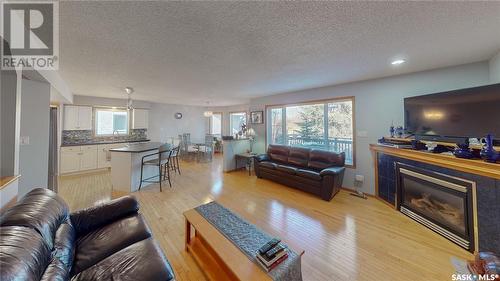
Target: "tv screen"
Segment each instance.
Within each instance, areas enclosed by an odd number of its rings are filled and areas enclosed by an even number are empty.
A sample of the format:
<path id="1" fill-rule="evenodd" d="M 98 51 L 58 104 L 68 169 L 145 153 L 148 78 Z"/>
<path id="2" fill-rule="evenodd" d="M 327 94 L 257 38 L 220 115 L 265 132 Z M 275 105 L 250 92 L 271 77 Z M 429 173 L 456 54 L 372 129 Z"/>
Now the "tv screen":
<path id="1" fill-rule="evenodd" d="M 481 138 L 488 134 L 492 134 L 495 139 L 500 139 L 500 83 L 491 85 L 433 94 L 406 98 L 404 99 L 405 121 L 405 126 L 408 131 L 425 139 L 440 140 L 462 138 Z"/>

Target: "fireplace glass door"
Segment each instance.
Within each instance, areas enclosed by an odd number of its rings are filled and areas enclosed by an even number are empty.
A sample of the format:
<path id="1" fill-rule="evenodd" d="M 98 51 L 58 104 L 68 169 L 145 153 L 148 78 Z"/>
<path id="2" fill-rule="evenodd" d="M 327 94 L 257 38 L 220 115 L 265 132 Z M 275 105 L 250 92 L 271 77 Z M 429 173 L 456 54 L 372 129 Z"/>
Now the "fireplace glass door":
<path id="1" fill-rule="evenodd" d="M 401 163 L 396 163 L 397 185 L 397 208 L 403 213 L 465 248 L 471 251 L 473 240 L 472 203 L 471 192 L 473 183 L 469 181 L 453 177 Z"/>

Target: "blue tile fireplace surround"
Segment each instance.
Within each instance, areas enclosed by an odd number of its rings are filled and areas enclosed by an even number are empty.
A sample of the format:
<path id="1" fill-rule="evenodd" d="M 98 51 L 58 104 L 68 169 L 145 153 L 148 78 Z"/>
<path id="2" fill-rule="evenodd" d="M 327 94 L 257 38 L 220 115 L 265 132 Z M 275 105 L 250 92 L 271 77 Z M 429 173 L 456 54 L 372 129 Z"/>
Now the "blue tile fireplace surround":
<path id="1" fill-rule="evenodd" d="M 463 180 L 470 183 L 475 186 L 476 198 L 476 208 L 469 206 L 469 214 L 466 209 L 463 217 L 471 219 L 472 224 L 477 226 L 476 231 L 472 235 L 472 245 L 469 251 L 489 251 L 500 253 L 500 179 L 462 171 L 446 167 L 446 165 L 433 165 L 420 160 L 417 161 L 385 153 L 381 150 L 374 150 L 375 154 L 376 174 L 378 186 L 378 192 L 377 197 L 389 203 L 402 212 L 417 221 L 420 220 L 404 212 L 401 201 L 407 200 L 408 193 L 404 194 L 402 190 L 404 180 L 401 179 L 401 174 L 400 167 L 412 167 L 416 170 L 425 171 L 438 176 L 443 175 L 444 178 Z M 429 200 L 416 200 L 411 202 L 437 202 L 441 206 L 449 206 L 435 199 Z M 419 221 L 424 225 L 445 237 L 453 241 L 454 240 L 433 227 Z M 413 186 L 422 186 L 422 191 L 427 189 L 415 179 Z M 464 205 L 473 205 L 473 196 L 469 196 L 469 204 Z M 500 164 L 498 164 L 498 170 L 500 174 Z M 475 228 L 471 224 L 470 229 Z M 477 214 L 473 215 L 474 209 Z M 443 193 L 445 192 L 437 191 L 439 197 L 439 192 Z M 428 184 L 431 188 L 433 184 Z M 451 193 L 456 192 L 452 190 Z"/>

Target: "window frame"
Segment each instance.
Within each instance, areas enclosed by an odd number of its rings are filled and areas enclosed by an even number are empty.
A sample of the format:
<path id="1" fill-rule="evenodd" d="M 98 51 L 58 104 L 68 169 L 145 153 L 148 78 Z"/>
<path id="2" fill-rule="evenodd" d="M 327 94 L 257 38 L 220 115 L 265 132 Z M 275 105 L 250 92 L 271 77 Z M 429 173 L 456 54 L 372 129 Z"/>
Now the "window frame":
<path id="1" fill-rule="evenodd" d="M 246 111 L 232 111 L 234 112 L 229 112 L 228 116 L 229 118 L 228 127 L 229 135 L 231 136 L 235 136 L 232 133 L 232 121 L 231 116 L 234 114 L 244 113 L 245 115 L 245 123 L 247 126 L 248 129 L 248 112 Z"/>
<path id="2" fill-rule="evenodd" d="M 355 169 L 356 167 L 356 109 L 355 96 L 343 96 L 341 97 L 336 97 L 327 99 L 323 99 L 302 101 L 286 104 L 271 104 L 265 106 L 266 117 L 265 132 L 265 146 L 267 150 L 269 144 L 268 135 L 268 131 L 270 123 L 268 118 L 270 118 L 269 110 L 273 108 L 282 108 L 282 117 L 281 117 L 284 122 L 285 126 L 282 126 L 282 135 L 286 137 L 286 107 L 298 106 L 319 104 L 320 103 L 324 104 L 326 110 L 328 107 L 328 103 L 331 103 L 345 101 L 352 101 L 352 128 L 353 132 L 352 141 L 352 164 L 345 164 L 345 167 Z M 325 138 L 328 138 L 328 118 L 324 118 L 325 122 L 324 129 L 324 134 Z"/>
<path id="3" fill-rule="evenodd" d="M 212 130 L 212 117 L 213 115 L 220 114 L 221 118 L 220 125 L 221 130 L 220 134 L 221 138 L 223 134 L 223 126 L 224 116 L 223 112 L 213 112 L 212 116 L 210 116 L 208 123 L 209 127 L 209 134 L 211 135 L 215 135 Z"/>
<path id="4" fill-rule="evenodd" d="M 93 115 L 94 133 L 94 137 L 105 137 L 114 136 L 114 134 L 99 134 L 97 133 L 98 127 L 98 119 L 97 117 L 98 111 L 102 111 L 121 112 L 125 112 L 127 117 L 126 124 L 126 133 L 120 134 L 122 133 L 116 134 L 120 136 L 125 136 L 130 134 L 131 129 L 130 122 L 130 111 L 125 108 L 117 107 L 118 108 L 98 107 L 94 107 L 93 110 Z"/>

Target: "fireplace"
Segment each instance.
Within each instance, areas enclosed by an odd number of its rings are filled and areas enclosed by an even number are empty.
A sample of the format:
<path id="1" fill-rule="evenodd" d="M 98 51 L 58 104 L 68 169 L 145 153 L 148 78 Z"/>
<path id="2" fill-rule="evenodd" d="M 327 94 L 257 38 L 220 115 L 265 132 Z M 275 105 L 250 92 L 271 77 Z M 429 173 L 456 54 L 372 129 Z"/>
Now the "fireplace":
<path id="1" fill-rule="evenodd" d="M 450 176 L 398 162 L 396 163 L 397 187 L 397 193 L 396 206 L 399 211 L 462 247 L 472 252 L 475 250 L 474 224 L 474 210 L 472 192 L 475 187 L 474 182 L 459 178 Z"/>

